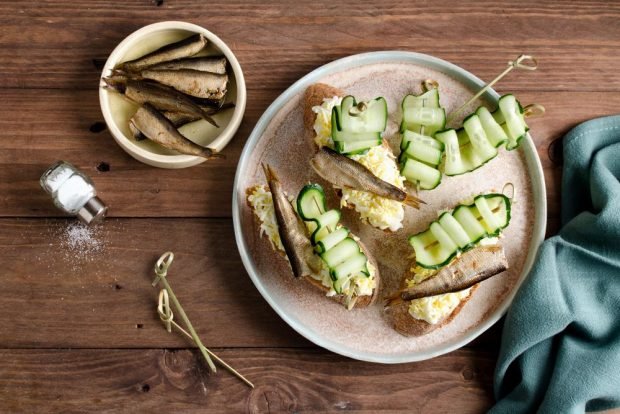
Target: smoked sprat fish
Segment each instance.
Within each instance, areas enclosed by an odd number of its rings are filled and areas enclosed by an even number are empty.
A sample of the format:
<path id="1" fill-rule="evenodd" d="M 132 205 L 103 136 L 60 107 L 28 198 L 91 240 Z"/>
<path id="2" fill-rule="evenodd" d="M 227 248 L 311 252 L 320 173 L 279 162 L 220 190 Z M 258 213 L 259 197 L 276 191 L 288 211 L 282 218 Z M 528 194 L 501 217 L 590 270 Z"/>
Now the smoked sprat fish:
<path id="1" fill-rule="evenodd" d="M 314 249 L 309 239 L 306 235 L 306 230 L 304 225 L 293 208 L 277 176 L 270 166 L 266 164 L 262 164 L 265 176 L 272 196 L 275 214 L 278 227 L 278 232 L 295 277 L 309 276 L 313 273 L 316 273 L 321 267 L 320 258 L 314 254 Z"/>
<path id="2" fill-rule="evenodd" d="M 498 245 L 491 246 L 481 246 L 463 254 L 452 264 L 443 268 L 435 275 L 401 291 L 389 300 L 390 304 L 443 294 L 461 291 L 498 274 L 508 269 L 508 263 L 502 247 Z"/>
<path id="3" fill-rule="evenodd" d="M 364 191 L 374 194 L 381 197 L 398 201 L 418 209 L 423 201 L 409 194 L 397 187 L 378 178 L 367 168 L 363 165 L 327 147 L 322 147 L 314 156 L 310 161 L 311 165 L 318 175 L 335 186 L 342 188 L 346 188 Z"/>
<path id="4" fill-rule="evenodd" d="M 199 98 L 217 100 L 223 98 L 227 91 L 228 76 L 225 74 L 219 74 L 190 69 L 168 70 L 152 70 L 148 69 L 139 73 L 142 78 L 152 80 L 171 87 L 186 94 Z"/>
<path id="5" fill-rule="evenodd" d="M 201 34 L 197 34 L 177 42 L 166 45 L 148 54 L 137 59 L 125 62 L 120 67 L 127 72 L 136 72 L 144 69 L 152 65 L 160 63 L 193 56 L 202 50 L 207 44 L 207 39 Z"/>
<path id="6" fill-rule="evenodd" d="M 151 140 L 165 147 L 179 152 L 185 154 L 208 158 L 222 158 L 222 155 L 215 153 L 212 149 L 200 146 L 185 137 L 177 130 L 173 124 L 150 104 L 146 103 L 140 107 L 130 121 L 130 128 L 134 131 L 138 131 Z"/>
<path id="7" fill-rule="evenodd" d="M 213 125 L 219 127 L 207 111 L 206 111 L 184 94 L 164 85 L 160 85 L 145 81 L 130 79 L 123 76 L 111 76 L 113 77 L 102 78 L 108 87 L 122 94 L 130 100 L 138 104 L 142 104 L 149 103 L 159 110 L 164 111 L 181 112 L 202 118 Z"/>
<path id="8" fill-rule="evenodd" d="M 188 69 L 214 73 L 217 74 L 226 74 L 227 58 L 222 56 L 223 57 L 196 57 L 181 59 L 173 61 L 160 63 L 149 67 L 149 70 L 175 70 Z"/>

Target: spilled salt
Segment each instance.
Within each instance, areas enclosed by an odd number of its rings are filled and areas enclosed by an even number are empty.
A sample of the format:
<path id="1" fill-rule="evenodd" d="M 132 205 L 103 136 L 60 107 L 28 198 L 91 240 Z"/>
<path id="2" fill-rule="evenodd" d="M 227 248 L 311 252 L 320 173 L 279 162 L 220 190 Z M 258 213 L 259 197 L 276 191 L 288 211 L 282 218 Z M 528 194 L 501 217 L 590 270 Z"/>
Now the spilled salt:
<path id="1" fill-rule="evenodd" d="M 79 222 L 75 222 L 70 224 L 62 230 L 60 237 L 60 245 L 66 257 L 84 261 L 92 261 L 97 254 L 102 252 L 105 246 L 98 226 L 88 226 Z"/>

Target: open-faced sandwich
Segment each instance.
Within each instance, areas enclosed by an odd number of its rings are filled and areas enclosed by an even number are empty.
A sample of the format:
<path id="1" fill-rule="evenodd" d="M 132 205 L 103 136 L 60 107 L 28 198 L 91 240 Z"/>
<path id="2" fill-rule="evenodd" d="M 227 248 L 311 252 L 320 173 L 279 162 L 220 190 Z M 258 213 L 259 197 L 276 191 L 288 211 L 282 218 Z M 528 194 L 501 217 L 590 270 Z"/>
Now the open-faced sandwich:
<path id="1" fill-rule="evenodd" d="M 311 161 L 311 165 L 322 178 L 334 185 L 341 195 L 341 207 L 351 206 L 359 213 L 361 218 L 376 228 L 393 231 L 400 229 L 404 218 L 404 204 L 417 208 L 422 201 L 405 192 L 404 182 L 405 178 L 400 174 L 396 159 L 388 143 L 381 137 L 387 125 L 388 113 L 386 100 L 381 97 L 367 101 L 358 101 L 341 90 L 325 84 L 314 84 L 307 88 L 304 99 L 304 125 L 319 150 Z"/>
<path id="2" fill-rule="evenodd" d="M 385 310 L 387 318 L 396 331 L 407 336 L 419 336 L 430 332 L 450 322 L 462 309 L 475 291 L 478 283 L 502 272 L 509 267 L 503 249 L 499 244 L 502 230 L 510 223 L 511 200 L 507 196 L 497 193 L 481 194 L 459 205 L 451 211 L 442 212 L 436 221 L 432 222 L 426 230 L 410 237 L 409 241 L 414 250 L 415 263 L 403 279 L 401 289 L 387 301 Z"/>
<path id="3" fill-rule="evenodd" d="M 273 249 L 287 259 L 296 278 L 302 279 L 321 290 L 325 294 L 348 308 L 369 306 L 377 297 L 380 277 L 376 262 L 359 239 L 339 223 L 341 214 L 338 209 L 327 210 L 324 191 L 318 184 L 307 184 L 300 192 L 296 199 L 288 197 L 271 166 L 263 165 L 268 186 L 258 185 L 247 189 L 247 201 L 259 222 L 261 231 L 269 240 Z"/>

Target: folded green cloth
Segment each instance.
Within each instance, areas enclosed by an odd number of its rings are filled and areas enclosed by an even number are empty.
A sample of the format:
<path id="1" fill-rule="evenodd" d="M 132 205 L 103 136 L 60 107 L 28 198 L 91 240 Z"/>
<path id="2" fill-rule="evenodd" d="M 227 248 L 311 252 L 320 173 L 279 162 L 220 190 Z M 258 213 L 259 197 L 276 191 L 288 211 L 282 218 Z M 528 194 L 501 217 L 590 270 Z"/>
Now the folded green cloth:
<path id="1" fill-rule="evenodd" d="M 588 121 L 571 130 L 564 139 L 564 161 L 562 191 L 562 228 L 558 235 L 544 241 L 534 267 L 517 294 L 506 316 L 494 385 L 497 402 L 490 413 L 580 413 L 620 407 L 620 115 Z"/>

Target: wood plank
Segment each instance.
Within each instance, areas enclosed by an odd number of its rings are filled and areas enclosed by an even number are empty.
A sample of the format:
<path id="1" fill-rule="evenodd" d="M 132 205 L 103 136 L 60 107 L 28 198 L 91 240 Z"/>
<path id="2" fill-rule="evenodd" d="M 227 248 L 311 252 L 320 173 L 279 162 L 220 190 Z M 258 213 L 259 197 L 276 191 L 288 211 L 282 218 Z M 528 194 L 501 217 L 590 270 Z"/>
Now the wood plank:
<path id="1" fill-rule="evenodd" d="M 310 346 L 309 342 L 298 335 L 282 321 L 262 298 L 247 275 L 241 263 L 234 240 L 231 220 L 208 219 L 152 219 L 108 220 L 92 237 L 92 241 L 67 236 L 70 220 L 1 219 L 0 224 L 0 266 L 2 270 L 3 288 L 0 311 L 3 316 L 3 327 L 0 331 L 0 347 L 169 347 L 188 346 L 180 335 L 167 333 L 159 320 L 156 310 L 158 289 L 151 287 L 154 263 L 161 254 L 168 250 L 174 250 L 176 260 L 170 271 L 170 282 L 207 346 L 222 347 L 293 346 Z M 70 245 L 81 241 L 85 248 L 81 250 Z"/>
<path id="2" fill-rule="evenodd" d="M 349 411 L 361 413 L 424 412 L 452 412 L 457 403 L 459 413 L 481 413 L 492 405 L 492 373 L 495 361 L 494 353 L 462 350 L 427 361 L 409 364 L 383 365 L 358 362 L 316 349 L 289 350 L 277 349 L 237 349 L 216 350 L 219 355 L 256 384 L 253 391 L 223 370 L 215 374 L 208 373 L 197 352 L 184 350 L 101 350 L 0 350 L 0 410 L 7 412 L 46 412 L 95 410 L 99 412 L 148 412 L 164 408 L 170 412 L 244 412 L 251 413 L 312 412 L 319 413 Z"/>
<path id="3" fill-rule="evenodd" d="M 240 131 L 226 149 L 227 160 L 210 161 L 196 167 L 180 170 L 163 170 L 144 165 L 132 158 L 117 146 L 107 131 L 94 133 L 89 130 L 93 124 L 102 120 L 95 91 L 73 91 L 51 90 L 44 94 L 34 90 L 5 90 L 0 105 L 0 114 L 12 114 L 0 118 L 0 126 L 4 136 L 0 143 L 0 217 L 26 216 L 37 217 L 60 216 L 60 212 L 53 207 L 49 199 L 38 187 L 38 179 L 42 171 L 56 159 L 65 159 L 74 163 L 92 176 L 102 197 L 110 206 L 110 215 L 116 217 L 230 217 L 233 179 L 240 152 L 253 126 L 269 104 L 280 92 L 275 90 L 262 94 L 257 91 L 250 91 L 251 101 Z M 620 110 L 620 95 L 616 93 L 534 92 L 524 91 L 517 94 L 524 103 L 539 102 L 547 107 L 546 117 L 529 121 L 546 176 L 549 205 L 549 235 L 558 229 L 560 166 L 552 163 L 549 157 L 549 145 L 578 123 L 591 118 L 616 113 Z M 99 172 L 96 167 L 103 161 L 111 168 L 109 172 Z"/>
<path id="4" fill-rule="evenodd" d="M 123 38 L 143 25 L 159 20 L 184 20 L 202 25 L 228 41 L 239 58 L 251 89 L 282 89 L 312 69 L 337 58 L 366 51 L 402 49 L 432 54 L 462 66 L 485 79 L 491 79 L 505 62 L 524 52 L 536 55 L 541 59 L 541 67 L 536 76 L 512 76 L 502 82 L 508 89 L 535 90 L 620 91 L 620 80 L 607 68 L 619 66 L 620 56 L 616 53 L 620 40 L 616 35 L 620 27 L 620 9 L 616 2 L 594 1 L 577 2 L 561 1 L 540 3 L 536 1 L 457 2 L 439 1 L 430 4 L 390 1 L 377 6 L 375 2 L 356 2 L 352 8 L 323 1 L 289 6 L 284 2 L 265 3 L 216 1 L 200 7 L 189 1 L 166 0 L 160 8 L 155 2 L 135 0 L 121 4 L 106 2 L 41 2 L 32 8 L 21 2 L 4 2 L 0 7 L 0 21 L 4 33 L 0 40 L 0 87 L 88 89 L 97 83 L 99 69 L 93 65 L 93 59 L 104 59 Z"/>

